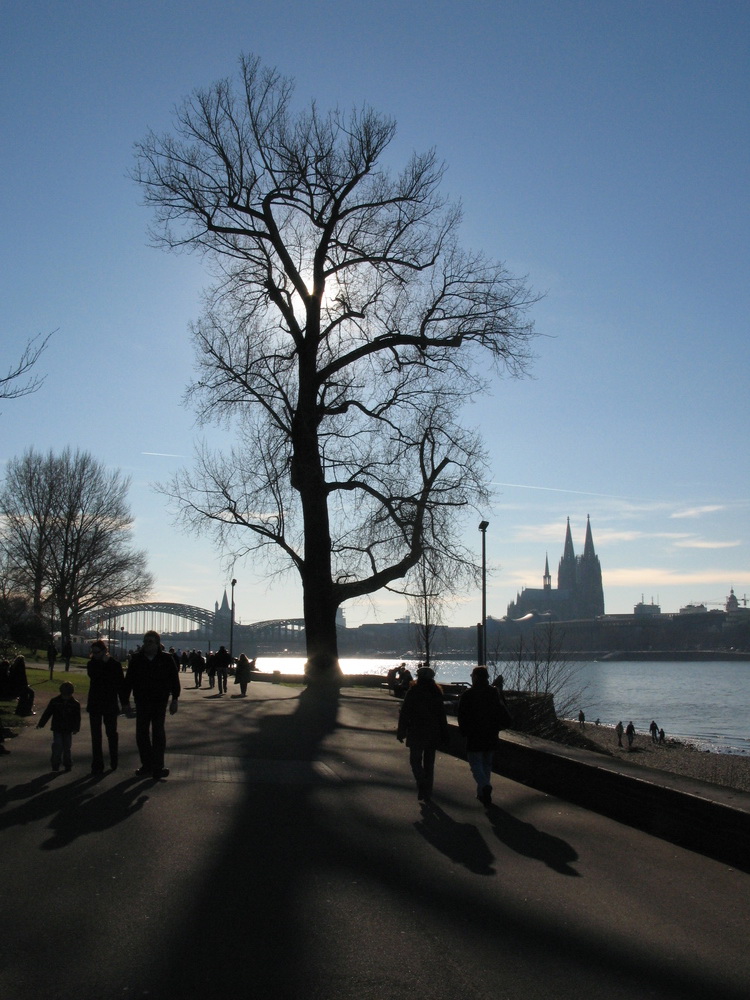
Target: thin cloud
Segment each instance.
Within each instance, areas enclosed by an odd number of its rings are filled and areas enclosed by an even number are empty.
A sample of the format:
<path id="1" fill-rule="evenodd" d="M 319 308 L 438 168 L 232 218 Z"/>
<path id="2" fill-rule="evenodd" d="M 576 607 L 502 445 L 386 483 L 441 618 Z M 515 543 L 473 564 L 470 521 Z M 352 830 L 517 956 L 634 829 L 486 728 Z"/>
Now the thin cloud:
<path id="1" fill-rule="evenodd" d="M 645 566 L 634 568 L 617 568 L 602 570 L 606 598 L 607 589 L 611 587 L 635 587 L 649 591 L 667 587 L 683 585 L 716 585 L 724 587 L 728 591 L 730 585 L 742 587 L 750 586 L 750 571 L 739 572 L 722 568 L 712 568 L 695 571 L 679 571 L 663 566 Z"/>
<path id="2" fill-rule="evenodd" d="M 738 540 L 732 541 L 713 541 L 689 538 L 684 540 L 675 542 L 675 547 L 682 548 L 707 550 L 735 548 L 741 546 L 742 542 Z"/>
<path id="3" fill-rule="evenodd" d="M 698 506 L 674 512 L 670 515 L 671 518 L 676 519 L 698 518 L 706 514 L 722 511 L 727 509 L 725 505 L 714 504 L 716 505 L 708 505 Z"/>

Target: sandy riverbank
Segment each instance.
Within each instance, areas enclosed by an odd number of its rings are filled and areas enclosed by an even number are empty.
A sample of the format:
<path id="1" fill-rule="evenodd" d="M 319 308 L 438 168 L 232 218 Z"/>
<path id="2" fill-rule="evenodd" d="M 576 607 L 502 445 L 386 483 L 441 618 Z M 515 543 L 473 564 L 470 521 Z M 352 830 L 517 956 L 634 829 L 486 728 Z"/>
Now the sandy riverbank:
<path id="1" fill-rule="evenodd" d="M 586 738 L 597 745 L 602 751 L 626 762 L 686 776 L 743 791 L 750 792 L 750 756 L 721 753 L 696 749 L 690 745 L 669 739 L 663 744 L 653 744 L 649 734 L 636 734 L 632 750 L 628 750 L 626 740 L 623 736 L 624 749 L 618 747 L 614 727 L 585 723 L 584 733 Z M 577 723 L 565 722 L 573 729 L 580 731 Z"/>

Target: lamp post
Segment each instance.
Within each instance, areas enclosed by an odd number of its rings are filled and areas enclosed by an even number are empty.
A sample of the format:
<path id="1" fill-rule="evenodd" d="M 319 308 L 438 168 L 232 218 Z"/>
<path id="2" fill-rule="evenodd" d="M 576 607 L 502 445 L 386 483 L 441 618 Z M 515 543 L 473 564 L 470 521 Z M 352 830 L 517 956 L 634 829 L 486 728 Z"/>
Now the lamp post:
<path id="1" fill-rule="evenodd" d="M 235 608 L 234 589 L 237 582 L 237 579 L 231 579 L 231 598 L 230 621 L 230 635 L 229 647 L 230 660 L 233 656 L 233 634 L 234 628 Z"/>
<path id="2" fill-rule="evenodd" d="M 486 666 L 487 654 L 486 629 L 486 531 L 489 525 L 489 521 L 483 520 L 479 525 L 479 530 L 482 536 L 482 613 L 481 626 L 478 647 L 478 654 L 479 666 Z"/>

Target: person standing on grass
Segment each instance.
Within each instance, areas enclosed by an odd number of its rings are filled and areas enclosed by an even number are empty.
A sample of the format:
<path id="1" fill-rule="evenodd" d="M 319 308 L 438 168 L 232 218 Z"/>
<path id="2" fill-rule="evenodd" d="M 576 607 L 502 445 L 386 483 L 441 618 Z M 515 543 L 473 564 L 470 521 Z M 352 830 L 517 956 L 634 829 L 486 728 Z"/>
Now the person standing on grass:
<path id="1" fill-rule="evenodd" d="M 73 697 L 75 687 L 69 682 L 63 682 L 59 687 L 60 694 L 51 699 L 39 720 L 36 728 L 43 728 L 50 718 L 53 737 L 51 759 L 51 771 L 58 772 L 62 763 L 66 772 L 72 769 L 72 736 L 80 731 L 81 713 L 80 703 Z"/>
<path id="2" fill-rule="evenodd" d="M 417 669 L 417 679 L 406 692 L 399 716 L 397 737 L 401 743 L 405 740 L 410 752 L 410 765 L 417 784 L 417 796 L 419 800 L 430 801 L 434 778 L 434 767 L 436 751 L 439 746 L 448 744 L 450 737 L 442 690 L 436 683 L 434 669 L 427 667 Z"/>
<path id="3" fill-rule="evenodd" d="M 53 679 L 54 668 L 58 653 L 58 651 L 52 638 L 47 647 L 47 656 L 50 680 Z"/>
<path id="4" fill-rule="evenodd" d="M 124 675 L 121 663 L 109 655 L 106 643 L 102 640 L 97 640 L 91 644 L 91 655 L 87 667 L 90 684 L 86 710 L 89 715 L 92 749 L 91 773 L 103 773 L 104 763 L 102 739 L 102 723 L 107 736 L 110 767 L 113 772 L 118 767 L 118 718 L 124 686 Z"/>
<path id="5" fill-rule="evenodd" d="M 488 808 L 492 803 L 492 793 L 491 778 L 495 752 L 497 748 L 499 731 L 509 725 L 510 717 L 497 688 L 490 685 L 487 667 L 477 666 L 471 672 L 472 687 L 461 695 L 457 709 L 458 731 L 465 737 L 468 762 L 477 787 L 477 798 Z"/>
<path id="6" fill-rule="evenodd" d="M 178 668 L 172 656 L 163 650 L 159 633 L 149 630 L 144 636 L 142 648 L 133 656 L 126 674 L 123 690 L 123 704 L 128 709 L 131 691 L 134 697 L 136 710 L 136 741 L 142 766 L 135 772 L 138 777 L 152 776 L 155 780 L 168 776 L 169 770 L 164 767 L 166 743 L 165 721 L 168 702 L 170 714 L 176 714 L 181 690 Z"/>

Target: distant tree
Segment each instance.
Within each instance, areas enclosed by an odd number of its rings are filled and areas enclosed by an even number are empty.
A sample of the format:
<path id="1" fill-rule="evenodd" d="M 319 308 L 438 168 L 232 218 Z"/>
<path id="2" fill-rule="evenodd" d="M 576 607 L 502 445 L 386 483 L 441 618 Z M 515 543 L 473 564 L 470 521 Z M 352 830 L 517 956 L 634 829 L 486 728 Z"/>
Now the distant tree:
<path id="1" fill-rule="evenodd" d="M 442 550 L 444 569 L 467 555 L 459 541 L 459 514 L 485 502 L 487 474 L 480 439 L 457 421 L 461 405 L 481 389 L 493 367 L 516 376 L 525 370 L 532 327 L 523 317 L 532 300 L 523 282 L 512 278 L 502 266 L 460 248 L 457 233 L 461 214 L 438 194 L 444 170 L 433 152 L 413 156 L 397 177 L 380 164 L 395 134 L 395 122 L 367 107 L 350 113 L 293 110 L 291 82 L 243 57 L 238 88 L 226 79 L 194 94 L 177 110 L 173 135 L 149 135 L 137 147 L 136 178 L 156 212 L 155 241 L 169 249 L 194 249 L 207 255 L 218 276 L 201 319 L 192 327 L 199 368 L 187 400 L 202 421 L 237 422 L 240 443 L 225 457 L 200 448 L 194 472 L 184 471 L 162 487 L 191 528 L 210 525 L 234 560 L 261 548 L 275 566 L 294 566 L 301 577 L 309 675 L 325 678 L 339 671 L 335 612 L 344 601 L 370 594 L 404 577 L 428 547 Z"/>
<path id="2" fill-rule="evenodd" d="M 147 570 L 145 553 L 132 549 L 130 533 L 133 520 L 127 504 L 128 481 L 117 471 L 108 471 L 88 453 L 66 449 L 60 456 L 29 451 L 8 463 L 5 480 L 0 493 L 0 516 L 2 520 L 2 541 L 16 592 L 30 597 L 34 617 L 40 621 L 55 610 L 64 638 L 76 633 L 80 616 L 87 611 L 146 597 L 152 586 L 152 577 Z"/>
<path id="3" fill-rule="evenodd" d="M 9 368 L 6 374 L 0 378 L 0 399 L 13 399 L 36 392 L 44 382 L 46 376 L 32 373 L 52 334 L 43 337 L 38 336 L 29 340 L 19 360 Z"/>
<path id="4" fill-rule="evenodd" d="M 452 560 L 449 567 L 444 566 L 442 552 L 427 548 L 417 564 L 409 572 L 403 588 L 394 587 L 388 588 L 405 594 L 413 624 L 419 656 L 425 664 L 435 668 L 435 646 L 440 627 L 445 624 L 446 608 L 466 584 L 476 581 L 477 569 L 470 560 Z"/>

